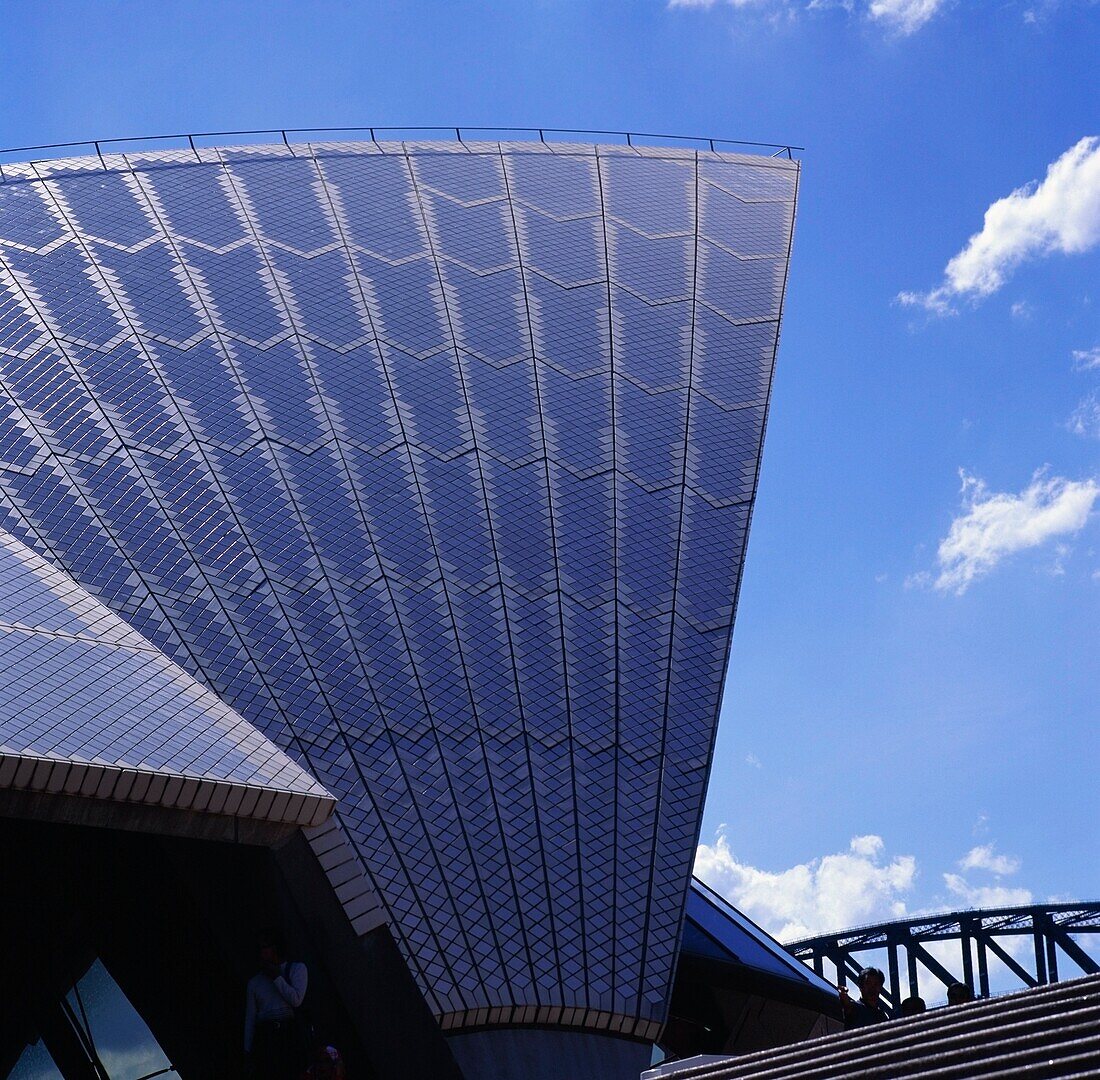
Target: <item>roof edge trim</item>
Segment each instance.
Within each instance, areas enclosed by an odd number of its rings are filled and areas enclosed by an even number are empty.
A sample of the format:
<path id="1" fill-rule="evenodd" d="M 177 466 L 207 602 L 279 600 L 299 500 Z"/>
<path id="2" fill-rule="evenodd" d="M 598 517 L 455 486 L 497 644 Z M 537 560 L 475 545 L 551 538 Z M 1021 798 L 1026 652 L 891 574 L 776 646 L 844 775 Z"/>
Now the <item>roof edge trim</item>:
<path id="1" fill-rule="evenodd" d="M 303 827 L 319 826 L 329 819 L 337 804 L 334 796 L 274 789 L 260 785 L 206 778 L 167 770 L 159 770 L 4 751 L 0 751 L 0 788 L 134 804 Z"/>

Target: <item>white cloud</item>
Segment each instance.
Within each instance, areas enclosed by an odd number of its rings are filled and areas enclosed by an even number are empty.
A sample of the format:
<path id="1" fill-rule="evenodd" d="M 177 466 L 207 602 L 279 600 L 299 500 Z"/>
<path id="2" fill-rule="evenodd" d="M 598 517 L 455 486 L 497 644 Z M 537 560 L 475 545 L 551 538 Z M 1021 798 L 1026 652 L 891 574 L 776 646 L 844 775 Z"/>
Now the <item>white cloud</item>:
<path id="1" fill-rule="evenodd" d="M 902 304 L 922 306 L 934 314 L 947 314 L 953 310 L 953 301 L 961 297 L 982 298 L 997 291 L 1019 265 L 1031 259 L 1056 253 L 1077 255 L 1100 245 L 1100 137 L 1084 137 L 1049 166 L 1044 181 L 1031 183 L 994 202 L 985 213 L 983 227 L 946 266 L 943 285 L 928 292 L 901 292 L 897 298 Z"/>
<path id="2" fill-rule="evenodd" d="M 999 876 L 1005 876 L 1013 874 L 1019 870 L 1021 862 L 1018 858 L 994 852 L 994 844 L 975 846 L 958 862 L 961 870 L 984 870 Z"/>
<path id="3" fill-rule="evenodd" d="M 850 15 L 860 14 L 896 33 L 908 35 L 921 28 L 946 4 L 946 0 L 773 0 L 668 0 L 668 8 L 673 9 L 679 8 L 708 10 L 718 6 L 726 6 L 738 9 L 758 9 L 778 13 L 782 12 L 793 16 L 803 10 L 816 12 L 838 10 Z"/>
<path id="4" fill-rule="evenodd" d="M 1037 2 L 1025 7 L 1022 13 L 1022 19 L 1025 24 L 1035 26 L 1043 23 L 1058 13 L 1059 9 L 1095 5 L 1098 0 L 1037 0 Z"/>
<path id="5" fill-rule="evenodd" d="M 756 769 L 762 769 L 762 763 L 758 757 L 753 753 L 746 754 L 745 760 L 746 764 Z"/>
<path id="6" fill-rule="evenodd" d="M 1041 471 L 1035 474 L 1030 485 L 1018 494 L 990 492 L 982 481 L 961 471 L 963 511 L 952 523 L 948 533 L 938 547 L 939 575 L 934 582 L 935 588 L 962 594 L 974 580 L 988 573 L 1005 558 L 1016 552 L 1038 546 L 1053 538 L 1077 533 L 1085 524 L 1100 491 L 1095 480 L 1071 481 L 1058 477 L 1048 477 Z"/>
<path id="7" fill-rule="evenodd" d="M 872 0 L 867 10 L 870 17 L 887 25 L 892 29 L 906 35 L 915 32 L 928 22 L 943 6 L 943 0 Z"/>
<path id="8" fill-rule="evenodd" d="M 926 292 L 902 290 L 898 293 L 895 300 L 903 306 L 914 307 L 922 307 L 931 314 L 941 317 L 957 314 L 949 291 L 945 286 Z"/>
<path id="9" fill-rule="evenodd" d="M 878 856 L 884 848 L 884 841 L 879 835 L 868 834 L 855 837 L 850 841 L 849 850 L 854 854 L 872 859 Z"/>
<path id="10" fill-rule="evenodd" d="M 885 862 L 883 838 L 873 835 L 853 837 L 848 851 L 832 854 L 779 871 L 761 870 L 738 861 L 729 846 L 724 830 L 720 828 L 713 844 L 698 846 L 695 873 L 780 940 L 791 940 L 817 933 L 866 923 L 903 917 L 906 913 L 905 896 L 911 891 L 917 874 L 916 858 L 905 854 Z"/>
<path id="11" fill-rule="evenodd" d="M 999 885 L 987 886 L 974 886 L 959 874 L 945 873 L 943 878 L 949 893 L 961 900 L 967 908 L 988 908 L 1029 905 L 1033 900 L 1032 891 L 1019 887 L 1013 888 Z"/>
<path id="12" fill-rule="evenodd" d="M 765 8 L 786 6 L 783 0 L 721 0 L 724 4 L 736 8 Z M 668 8 L 689 8 L 710 9 L 717 4 L 719 0 L 669 0 Z"/>
<path id="13" fill-rule="evenodd" d="M 1053 560 L 1048 568 L 1048 572 L 1053 576 L 1060 577 L 1065 575 L 1065 560 L 1072 554 L 1072 549 L 1070 545 L 1064 543 L 1060 543 L 1055 546 Z"/>
<path id="14" fill-rule="evenodd" d="M 1073 433 L 1085 437 L 1100 439 L 1100 393 L 1094 391 L 1082 399 L 1079 403 L 1067 421 L 1066 427 Z"/>
<path id="15" fill-rule="evenodd" d="M 1100 344 L 1089 349 L 1083 350 L 1073 350 L 1072 355 L 1074 363 L 1074 369 L 1080 371 L 1100 368 Z"/>

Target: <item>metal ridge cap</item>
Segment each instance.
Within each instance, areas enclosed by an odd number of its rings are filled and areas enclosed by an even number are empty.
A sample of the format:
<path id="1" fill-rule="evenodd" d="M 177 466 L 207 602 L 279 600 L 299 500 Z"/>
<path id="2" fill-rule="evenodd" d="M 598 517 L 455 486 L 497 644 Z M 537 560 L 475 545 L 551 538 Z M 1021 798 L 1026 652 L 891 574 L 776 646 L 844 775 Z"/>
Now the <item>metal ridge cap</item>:
<path id="1" fill-rule="evenodd" d="M 803 152 L 805 147 L 786 143 L 607 129 L 579 129 L 542 127 L 431 126 L 349 126 L 211 131 L 176 133 L 93 139 L 0 148 L 0 155 L 31 153 L 35 151 L 93 150 L 102 161 L 104 150 L 111 153 L 110 147 L 120 144 L 152 144 L 174 141 L 185 143 L 182 149 L 198 150 L 194 140 L 235 138 L 239 136 L 277 136 L 289 147 L 292 136 L 327 134 L 367 134 L 371 142 L 377 142 L 379 132 L 391 136 L 402 133 L 437 133 L 460 143 L 464 142 L 463 131 L 471 134 L 527 136 L 527 141 L 570 141 L 563 136 L 612 136 L 625 140 L 625 146 L 635 146 L 635 140 L 668 140 L 674 143 L 702 144 L 703 148 L 718 152 L 737 147 L 778 151 L 773 156 L 793 157 L 793 151 Z M 54 153 L 32 161 L 57 159 L 68 155 Z M 636 145 L 659 145 L 648 142 Z M 293 139 L 298 142 L 309 140 Z"/>

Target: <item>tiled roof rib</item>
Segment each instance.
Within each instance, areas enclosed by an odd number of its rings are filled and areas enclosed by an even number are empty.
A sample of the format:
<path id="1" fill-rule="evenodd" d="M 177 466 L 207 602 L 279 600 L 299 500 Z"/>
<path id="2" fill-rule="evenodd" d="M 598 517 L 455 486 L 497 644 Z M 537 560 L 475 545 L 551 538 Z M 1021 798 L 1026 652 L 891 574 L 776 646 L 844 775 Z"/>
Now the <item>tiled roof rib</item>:
<path id="1" fill-rule="evenodd" d="M 822 1080 L 842 1077 L 846 1080 L 992 1080 L 1011 1077 L 1060 1078 L 1100 1075 L 1100 975 L 1054 984 L 995 999 L 933 1009 L 919 1016 L 853 1030 L 777 1050 L 755 1053 L 729 1062 L 689 1068 L 673 1073 L 674 1080 Z"/>
<path id="2" fill-rule="evenodd" d="M 209 147 L 5 166 L 0 191 L 0 523 L 63 570 L 318 777 L 337 798 L 345 839 L 382 897 L 395 937 L 446 1029 L 529 1020 L 654 1035 L 666 1014 L 755 490 L 790 250 L 799 167 L 797 161 L 683 148 L 425 141 Z"/>

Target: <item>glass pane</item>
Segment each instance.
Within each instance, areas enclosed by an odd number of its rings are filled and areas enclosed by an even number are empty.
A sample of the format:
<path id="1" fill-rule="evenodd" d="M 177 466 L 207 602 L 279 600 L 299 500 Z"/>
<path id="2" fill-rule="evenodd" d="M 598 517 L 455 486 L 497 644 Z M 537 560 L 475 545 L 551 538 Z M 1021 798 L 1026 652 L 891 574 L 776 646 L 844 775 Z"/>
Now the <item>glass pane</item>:
<path id="1" fill-rule="evenodd" d="M 79 1022 L 86 1024 L 97 1053 L 112 1080 L 136 1080 L 171 1068 L 171 1064 L 145 1023 L 100 961 L 96 960 L 67 996 L 67 1000 Z"/>
<path id="2" fill-rule="evenodd" d="M 9 1075 L 8 1080 L 62 1080 L 62 1075 L 59 1071 L 44 1044 L 40 1041 L 35 1044 L 27 1047 L 16 1063 L 13 1070 Z"/>

